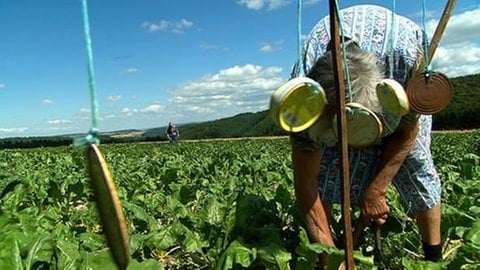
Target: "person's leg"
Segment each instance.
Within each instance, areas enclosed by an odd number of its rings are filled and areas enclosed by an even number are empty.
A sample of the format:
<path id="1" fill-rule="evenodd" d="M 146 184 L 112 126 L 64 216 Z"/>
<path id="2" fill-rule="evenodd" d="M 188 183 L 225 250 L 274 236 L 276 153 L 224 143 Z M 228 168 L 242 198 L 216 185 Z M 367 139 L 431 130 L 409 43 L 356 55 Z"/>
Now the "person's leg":
<path id="1" fill-rule="evenodd" d="M 416 213 L 417 222 L 420 233 L 424 251 L 425 257 L 424 259 L 430 261 L 440 261 L 442 254 L 441 231 L 441 204 L 439 201 L 432 209 L 425 211 L 420 211 Z"/>
<path id="2" fill-rule="evenodd" d="M 332 204 L 324 202 L 322 202 L 324 209 L 326 217 L 328 222 L 330 223 L 332 216 L 333 208 Z"/>
<path id="3" fill-rule="evenodd" d="M 394 179 L 394 184 L 405 203 L 412 212 L 415 213 L 426 260 L 433 261 L 437 261 L 441 259 L 442 250 L 441 235 L 441 182 L 440 177 L 434 165 L 432 156 L 430 150 L 430 144 L 431 140 L 430 135 L 432 120 L 431 116 L 422 115 L 419 119 L 420 131 L 415 145 Z"/>

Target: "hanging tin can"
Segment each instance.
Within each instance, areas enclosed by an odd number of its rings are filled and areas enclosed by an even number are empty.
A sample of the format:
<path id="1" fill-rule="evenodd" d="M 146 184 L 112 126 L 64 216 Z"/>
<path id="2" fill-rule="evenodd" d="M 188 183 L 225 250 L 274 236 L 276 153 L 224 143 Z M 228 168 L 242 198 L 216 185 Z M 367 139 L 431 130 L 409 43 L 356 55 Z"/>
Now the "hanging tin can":
<path id="1" fill-rule="evenodd" d="M 288 132 L 299 132 L 311 127 L 322 114 L 327 101 L 323 88 L 315 81 L 307 77 L 298 77 L 290 80 L 275 90 L 271 97 L 270 104 L 270 113 L 273 120 L 280 128 Z"/>

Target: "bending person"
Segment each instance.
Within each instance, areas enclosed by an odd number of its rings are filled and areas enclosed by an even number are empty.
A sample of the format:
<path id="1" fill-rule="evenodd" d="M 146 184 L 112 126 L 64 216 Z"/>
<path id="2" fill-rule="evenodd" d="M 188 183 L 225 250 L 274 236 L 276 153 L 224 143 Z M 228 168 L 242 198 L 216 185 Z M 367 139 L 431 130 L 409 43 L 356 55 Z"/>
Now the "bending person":
<path id="1" fill-rule="evenodd" d="M 389 58 L 392 46 L 389 41 L 394 40 L 394 54 L 393 78 L 404 85 L 409 76 L 416 71 L 422 52 L 422 29 L 412 21 L 399 15 L 395 15 L 395 23 L 391 24 L 392 12 L 385 8 L 373 5 L 357 5 L 339 11 L 345 41 L 346 58 L 351 80 L 353 102 L 360 104 L 376 115 L 384 129 L 378 141 L 367 147 L 357 148 L 349 147 L 349 162 L 351 181 L 351 202 L 360 206 L 362 215 L 367 221 L 382 224 L 386 221 L 389 209 L 386 197 L 387 189 L 391 183 L 395 186 L 408 209 L 414 212 L 423 244 L 425 260 L 438 261 L 441 257 L 441 237 L 440 230 L 441 210 L 440 206 L 441 186 L 439 176 L 434 166 L 430 149 L 431 116 L 421 115 L 411 112 L 402 116 L 391 113 L 383 108 L 376 95 L 376 85 L 383 79 L 389 77 Z M 334 246 L 329 224 L 331 204 L 341 202 L 341 194 L 340 149 L 333 132 L 335 112 L 335 93 L 330 36 L 329 18 L 327 16 L 318 22 L 305 41 L 304 48 L 303 66 L 307 76 L 318 82 L 325 90 L 328 102 L 323 114 L 315 124 L 305 131 L 291 134 L 292 156 L 296 197 L 308 231 L 312 240 Z M 396 28 L 394 39 L 389 39 L 392 25 Z M 292 73 L 293 78 L 299 74 L 298 62 Z M 362 138 L 363 134 L 348 134 L 349 138 Z"/>

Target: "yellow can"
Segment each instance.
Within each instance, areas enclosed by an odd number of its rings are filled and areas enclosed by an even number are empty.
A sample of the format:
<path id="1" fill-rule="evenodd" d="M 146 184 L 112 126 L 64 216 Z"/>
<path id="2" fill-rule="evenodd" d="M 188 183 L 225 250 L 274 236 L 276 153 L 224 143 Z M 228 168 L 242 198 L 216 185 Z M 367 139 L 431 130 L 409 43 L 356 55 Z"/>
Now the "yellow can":
<path id="1" fill-rule="evenodd" d="M 311 127 L 322 114 L 327 101 L 323 88 L 315 81 L 307 77 L 298 77 L 288 81 L 273 92 L 270 102 L 270 113 L 273 120 L 279 127 L 288 132 L 299 132 Z"/>

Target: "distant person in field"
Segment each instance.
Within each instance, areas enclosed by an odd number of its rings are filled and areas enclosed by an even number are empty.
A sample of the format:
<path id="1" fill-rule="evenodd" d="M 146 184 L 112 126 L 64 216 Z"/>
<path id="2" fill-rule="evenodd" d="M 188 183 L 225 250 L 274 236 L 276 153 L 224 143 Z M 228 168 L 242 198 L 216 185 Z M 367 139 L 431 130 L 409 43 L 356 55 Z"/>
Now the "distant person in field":
<path id="1" fill-rule="evenodd" d="M 384 125 L 380 141 L 372 145 L 361 148 L 349 147 L 349 158 L 351 198 L 352 205 L 358 204 L 365 222 L 381 225 L 386 222 L 389 209 L 386 197 L 387 189 L 392 183 L 398 191 L 407 209 L 415 215 L 423 246 L 424 260 L 437 261 L 441 258 L 441 185 L 439 176 L 434 166 L 430 149 L 432 117 L 411 112 L 403 116 L 396 116 L 385 110 L 379 102 L 375 90 L 376 84 L 382 79 L 389 77 L 388 57 L 391 51 L 389 45 L 392 13 L 388 9 L 373 5 L 358 5 L 340 10 L 339 16 L 341 20 L 345 41 L 346 58 L 352 84 L 353 101 L 361 104 L 375 113 Z M 316 123 L 303 132 L 293 133 L 291 137 L 295 192 L 299 207 L 311 240 L 333 246 L 335 245 L 329 225 L 333 203 L 341 203 L 342 193 L 339 144 L 336 137 L 331 137 L 332 119 L 335 114 L 335 92 L 332 59 L 329 16 L 319 21 L 305 40 L 303 60 L 294 67 L 292 77 L 297 77 L 299 73 L 299 64 L 303 66 L 307 76 L 316 81 L 324 88 L 328 102 L 323 114 Z M 421 28 L 410 20 L 400 15 L 395 15 L 395 57 L 393 69 L 394 79 L 404 86 L 406 81 L 422 56 L 423 33 Z M 321 262 L 324 266 L 328 258 L 321 255 Z"/>
<path id="2" fill-rule="evenodd" d="M 170 142 L 170 143 L 175 144 L 178 142 L 179 136 L 180 136 L 179 131 L 173 122 L 169 122 L 169 123 L 166 130 L 166 135 Z"/>

